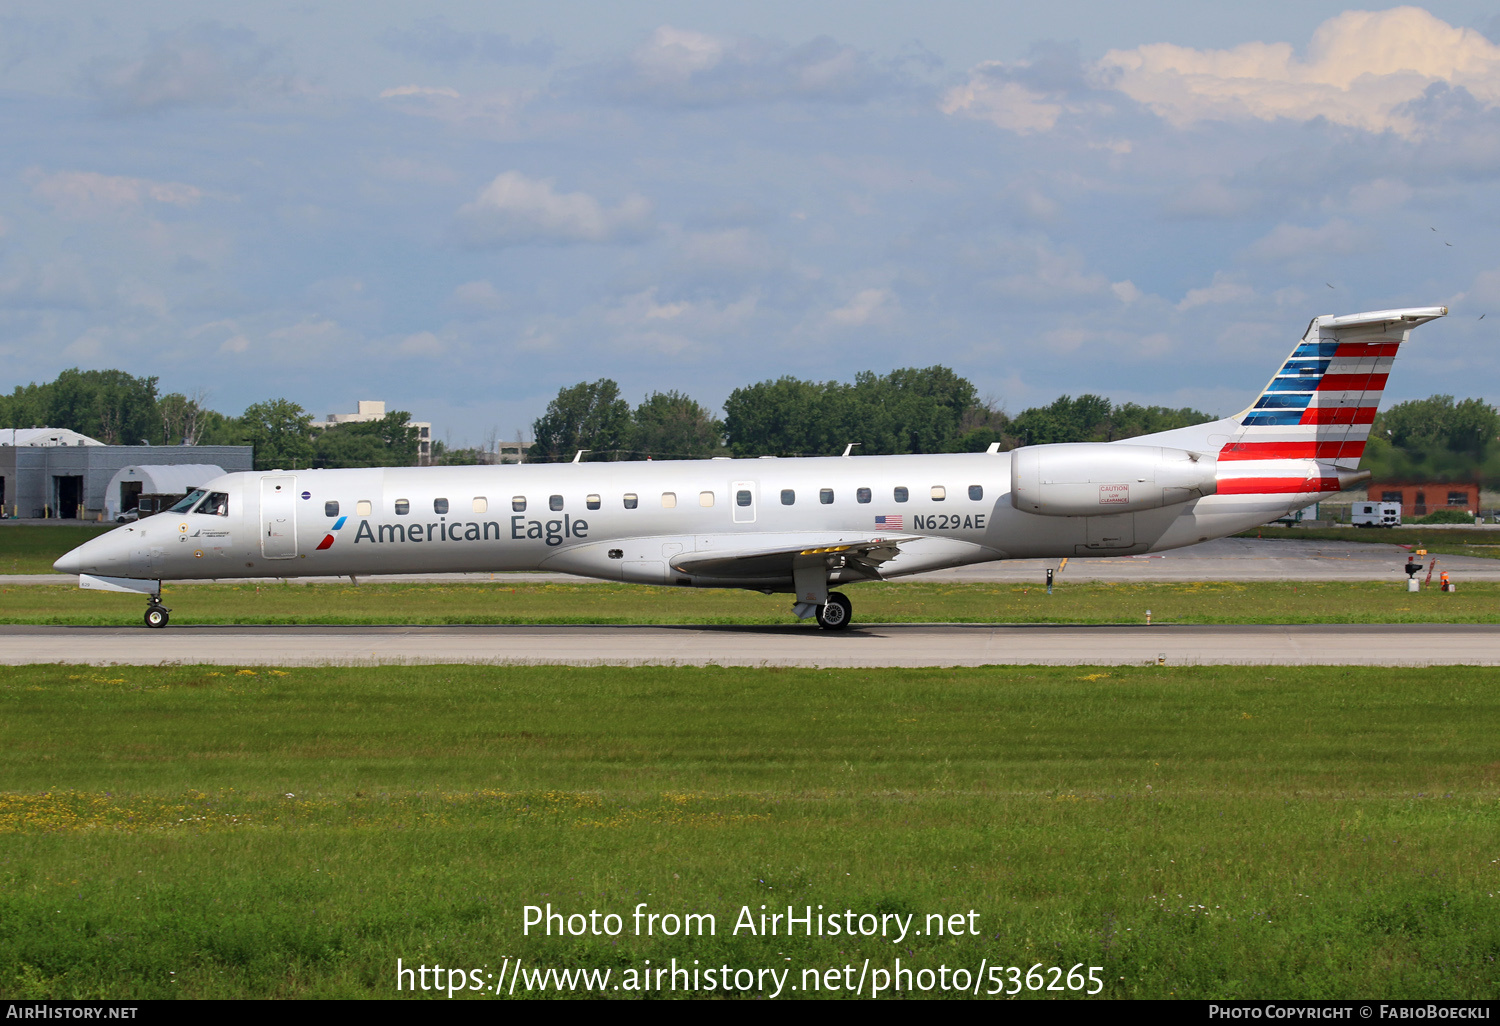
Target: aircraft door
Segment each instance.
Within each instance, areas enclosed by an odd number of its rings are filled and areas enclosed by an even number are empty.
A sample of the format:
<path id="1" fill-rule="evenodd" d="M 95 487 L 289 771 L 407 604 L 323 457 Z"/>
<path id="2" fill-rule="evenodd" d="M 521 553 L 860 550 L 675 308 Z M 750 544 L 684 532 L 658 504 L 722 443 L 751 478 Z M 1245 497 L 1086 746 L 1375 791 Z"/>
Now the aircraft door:
<path id="1" fill-rule="evenodd" d="M 292 475 L 263 477 L 261 484 L 261 537 L 263 556 L 268 559 L 294 558 L 297 554 L 296 523 L 296 478 Z"/>
<path id="2" fill-rule="evenodd" d="M 752 523 L 756 522 L 757 482 L 751 481 L 732 482 L 731 493 L 733 516 L 733 523 Z"/>

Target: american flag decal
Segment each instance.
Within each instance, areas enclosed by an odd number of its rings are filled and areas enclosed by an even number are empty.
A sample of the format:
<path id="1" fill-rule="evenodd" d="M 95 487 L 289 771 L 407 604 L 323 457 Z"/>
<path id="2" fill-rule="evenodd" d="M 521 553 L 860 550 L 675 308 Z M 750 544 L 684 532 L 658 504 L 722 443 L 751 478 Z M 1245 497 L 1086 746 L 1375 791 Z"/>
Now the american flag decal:
<path id="1" fill-rule="evenodd" d="M 899 515 L 878 515 L 874 518 L 876 527 L 881 527 L 898 530 L 903 529 L 903 517 Z"/>

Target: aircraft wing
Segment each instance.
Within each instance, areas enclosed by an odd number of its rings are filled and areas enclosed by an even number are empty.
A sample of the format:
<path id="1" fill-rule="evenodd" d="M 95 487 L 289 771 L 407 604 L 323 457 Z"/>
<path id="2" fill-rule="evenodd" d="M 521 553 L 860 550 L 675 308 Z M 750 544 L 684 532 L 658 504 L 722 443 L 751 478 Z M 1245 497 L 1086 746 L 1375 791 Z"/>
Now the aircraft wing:
<path id="1" fill-rule="evenodd" d="M 681 572 L 708 577 L 732 579 L 761 579 L 793 576 L 794 570 L 822 564 L 827 570 L 841 570 L 840 579 L 879 579 L 879 565 L 897 556 L 901 544 L 916 540 L 916 536 L 885 536 L 856 539 L 841 537 L 824 539 L 808 538 L 795 544 L 776 547 L 749 546 L 740 550 L 683 553 L 671 560 L 672 568 Z"/>

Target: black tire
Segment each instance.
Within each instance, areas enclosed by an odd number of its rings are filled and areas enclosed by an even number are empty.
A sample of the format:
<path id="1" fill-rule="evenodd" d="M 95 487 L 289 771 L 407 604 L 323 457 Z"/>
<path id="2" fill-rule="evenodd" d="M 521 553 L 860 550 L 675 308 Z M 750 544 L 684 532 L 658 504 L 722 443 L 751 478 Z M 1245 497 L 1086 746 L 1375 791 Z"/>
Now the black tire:
<path id="1" fill-rule="evenodd" d="M 157 605 L 151 605 L 147 610 L 143 619 L 148 628 L 164 628 L 169 622 L 169 611 L 164 607 Z"/>
<path id="2" fill-rule="evenodd" d="M 818 607 L 817 618 L 820 627 L 826 630 L 846 630 L 852 621 L 852 605 L 847 597 L 841 593 L 831 592 L 825 605 Z"/>

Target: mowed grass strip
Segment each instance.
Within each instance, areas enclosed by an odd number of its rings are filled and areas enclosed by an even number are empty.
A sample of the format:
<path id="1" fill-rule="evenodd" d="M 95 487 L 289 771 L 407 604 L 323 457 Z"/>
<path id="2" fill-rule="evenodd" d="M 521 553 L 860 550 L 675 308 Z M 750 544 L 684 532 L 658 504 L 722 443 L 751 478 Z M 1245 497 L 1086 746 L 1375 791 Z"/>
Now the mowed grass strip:
<path id="1" fill-rule="evenodd" d="M 855 608 L 855 622 L 1142 623 L 1149 609 L 1154 623 L 1500 623 L 1500 583 L 1462 582 L 1457 592 L 1406 592 L 1404 579 L 1392 583 L 1300 582 L 1118 584 L 1061 582 L 1050 597 L 1043 586 L 1012 584 L 867 583 L 845 588 Z M 175 624 L 760 624 L 792 622 L 789 596 L 719 589 L 684 589 L 593 583 L 507 583 L 499 579 L 494 583 L 414 584 L 287 584 L 267 582 L 232 585 L 165 586 L 163 594 Z M 70 586 L 0 587 L 0 624 L 129 625 L 138 624 L 145 605 L 143 597 L 81 590 Z"/>
<path id="2" fill-rule="evenodd" d="M 96 525 L 69 523 L 50 525 L 29 525 L 10 523 L 0 523 L 0 574 L 54 574 L 53 562 L 70 550 L 114 528 L 116 524 Z"/>
<path id="3" fill-rule="evenodd" d="M 25 668 L 8 670 L 0 683 L 0 988 L 10 997 L 394 996 L 396 961 L 494 971 L 506 957 L 545 967 L 629 969 L 668 963 L 786 968 L 874 967 L 1103 966 L 1109 997 L 1492 997 L 1500 983 L 1500 671 L 1488 669 L 1198 668 L 843 671 L 688 668 L 459 668 Z M 978 914 L 979 936 L 890 939 L 734 935 L 740 908 L 870 912 Z M 560 912 L 713 913 L 714 936 L 524 937 L 522 906 L 550 904 Z"/>

